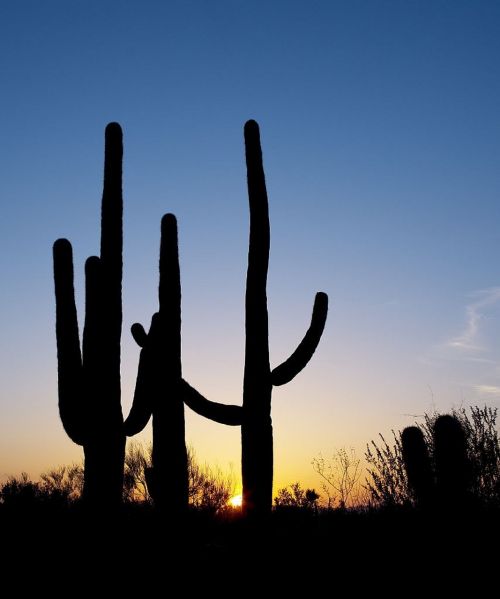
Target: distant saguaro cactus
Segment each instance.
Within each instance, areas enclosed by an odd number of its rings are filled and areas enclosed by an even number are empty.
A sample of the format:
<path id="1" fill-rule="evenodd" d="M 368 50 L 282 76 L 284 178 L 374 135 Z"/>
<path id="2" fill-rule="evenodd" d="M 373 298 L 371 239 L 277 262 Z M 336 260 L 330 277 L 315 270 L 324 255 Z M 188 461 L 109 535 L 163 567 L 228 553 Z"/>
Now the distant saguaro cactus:
<path id="1" fill-rule="evenodd" d="M 86 260 L 85 320 L 81 350 L 74 293 L 72 247 L 67 239 L 58 239 L 53 247 L 56 306 L 56 326 L 58 370 L 59 410 L 64 428 L 70 438 L 84 448 L 85 468 L 83 497 L 87 503 L 105 507 L 119 504 L 122 496 L 125 439 L 121 406 L 120 359 L 120 348 L 122 317 L 122 216 L 123 212 L 122 189 L 122 132 L 118 123 L 111 123 L 106 127 L 105 145 L 104 183 L 102 201 L 101 242 L 100 257 L 91 256 Z"/>
<path id="2" fill-rule="evenodd" d="M 468 457 L 465 433 L 461 424 L 458 419 L 450 415 L 442 415 L 435 419 L 432 430 L 433 436 L 433 452 L 434 472 L 432 468 L 431 459 L 422 431 L 416 426 L 404 428 L 401 438 L 403 458 L 409 485 L 412 490 L 418 504 L 423 507 L 440 504 L 449 509 L 462 506 L 467 498 L 470 482 L 470 465 Z"/>
<path id="3" fill-rule="evenodd" d="M 225 424 L 241 424 L 242 449 L 243 509 L 247 515 L 266 515 L 272 508 L 273 459 L 273 437 L 271 415 L 271 403 L 272 387 L 288 383 L 306 366 L 316 349 L 325 326 L 329 300 L 325 293 L 316 293 L 310 326 L 303 339 L 291 356 L 282 364 L 271 371 L 269 359 L 268 318 L 266 289 L 270 243 L 270 232 L 267 194 L 262 159 L 259 128 L 255 121 L 251 120 L 245 124 L 244 134 L 245 139 L 248 190 L 250 211 L 250 232 L 245 306 L 246 322 L 245 361 L 242 410 L 235 406 L 225 406 L 207 400 L 188 385 L 184 383 L 184 402 L 200 415 Z"/>
<path id="4" fill-rule="evenodd" d="M 465 432 L 458 419 L 450 415 L 442 415 L 436 419 L 433 430 L 434 450 L 434 459 L 436 475 L 436 481 L 438 497 L 445 504 L 453 503 L 460 504 L 466 500 L 471 480 L 471 468 L 467 453 L 467 448 Z"/>
<path id="5" fill-rule="evenodd" d="M 422 430 L 416 426 L 411 426 L 404 429 L 401 435 L 402 455 L 409 485 L 412 490 L 418 504 L 422 507 L 428 506 L 432 502 L 434 491 L 434 478 L 431 461 Z"/>

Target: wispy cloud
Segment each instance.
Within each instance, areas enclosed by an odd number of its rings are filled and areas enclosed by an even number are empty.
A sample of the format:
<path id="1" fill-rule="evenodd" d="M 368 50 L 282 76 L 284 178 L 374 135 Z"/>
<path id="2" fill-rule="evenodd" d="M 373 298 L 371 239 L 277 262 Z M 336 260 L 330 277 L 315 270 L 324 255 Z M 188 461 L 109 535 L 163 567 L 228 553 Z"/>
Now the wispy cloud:
<path id="1" fill-rule="evenodd" d="M 478 339 L 481 320 L 484 318 L 485 311 L 500 302 L 500 286 L 488 289 L 482 290 L 476 292 L 471 296 L 475 300 L 466 306 L 466 324 L 461 334 L 449 340 L 446 344 L 447 346 L 458 350 L 479 351 L 486 349 L 479 344 Z"/>
<path id="2" fill-rule="evenodd" d="M 490 396 L 494 395 L 496 396 L 500 396 L 500 387 L 498 386 L 484 385 L 477 385 L 475 388 L 480 394 Z"/>

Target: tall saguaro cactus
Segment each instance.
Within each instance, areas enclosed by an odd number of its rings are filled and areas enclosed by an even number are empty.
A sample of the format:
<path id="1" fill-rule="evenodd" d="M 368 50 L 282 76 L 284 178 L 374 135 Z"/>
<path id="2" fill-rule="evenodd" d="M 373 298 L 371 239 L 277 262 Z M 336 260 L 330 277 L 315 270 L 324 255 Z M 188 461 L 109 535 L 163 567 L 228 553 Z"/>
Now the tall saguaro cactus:
<path id="1" fill-rule="evenodd" d="M 153 468 L 147 472 L 148 487 L 156 506 L 165 512 L 177 514 L 185 510 L 188 503 L 188 472 L 185 436 L 184 406 L 181 393 L 181 291 L 176 219 L 174 215 L 168 214 L 162 218 L 159 269 L 159 312 L 154 313 L 148 335 L 138 322 L 132 326 L 133 337 L 141 349 L 138 374 L 132 409 L 124 424 L 126 434 L 130 436 L 137 434 L 144 428 L 152 413 L 153 419 Z"/>
<path id="2" fill-rule="evenodd" d="M 257 123 L 252 120 L 246 123 L 244 130 L 250 215 L 250 230 L 245 308 L 245 329 L 246 333 L 243 393 L 243 404 L 241 412 L 234 406 L 224 406 L 207 400 L 186 384 L 184 388 L 184 402 L 198 413 L 213 420 L 227 424 L 241 424 L 242 450 L 243 508 L 246 515 L 259 516 L 270 512 L 272 504 L 273 456 L 273 436 L 271 414 L 271 402 L 272 388 L 289 382 L 306 366 L 317 348 L 325 325 L 328 307 L 328 296 L 320 292 L 316 294 L 310 326 L 299 346 L 286 361 L 274 369 L 270 369 L 269 352 L 267 298 L 266 290 L 270 242 L 270 231 L 267 194 L 262 159 L 259 128 Z"/>
<path id="3" fill-rule="evenodd" d="M 105 133 L 105 152 L 104 183 L 102 200 L 100 257 L 93 256 L 88 258 L 85 265 L 86 286 L 85 293 L 85 318 L 81 350 L 74 293 L 72 247 L 67 239 L 58 239 L 53 246 L 56 310 L 56 326 L 58 369 L 59 410 L 63 425 L 69 437 L 84 448 L 85 464 L 84 499 L 89 503 L 110 506 L 120 503 L 122 494 L 125 439 L 121 406 L 120 361 L 120 347 L 122 320 L 122 218 L 123 212 L 122 189 L 122 162 L 123 148 L 121 127 L 116 123 L 109 123 Z"/>

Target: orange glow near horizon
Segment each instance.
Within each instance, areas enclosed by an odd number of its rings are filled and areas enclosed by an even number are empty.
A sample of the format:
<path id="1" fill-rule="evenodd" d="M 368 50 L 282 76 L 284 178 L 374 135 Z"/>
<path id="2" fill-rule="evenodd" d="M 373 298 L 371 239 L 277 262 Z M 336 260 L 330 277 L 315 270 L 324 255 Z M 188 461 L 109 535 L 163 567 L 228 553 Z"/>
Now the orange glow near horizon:
<path id="1" fill-rule="evenodd" d="M 242 504 L 242 494 L 238 494 L 229 499 L 228 503 L 231 507 L 236 508 L 240 508 Z"/>

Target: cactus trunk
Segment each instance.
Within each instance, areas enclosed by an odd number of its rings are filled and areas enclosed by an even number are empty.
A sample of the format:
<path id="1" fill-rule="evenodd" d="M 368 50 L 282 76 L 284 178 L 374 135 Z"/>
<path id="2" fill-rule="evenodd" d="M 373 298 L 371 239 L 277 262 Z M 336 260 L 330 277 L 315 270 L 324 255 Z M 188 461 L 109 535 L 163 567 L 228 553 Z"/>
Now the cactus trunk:
<path id="1" fill-rule="evenodd" d="M 159 316 L 164 346 L 162 360 L 159 370 L 158 390 L 165 391 L 156 397 L 153 409 L 153 475 L 155 479 L 155 505 L 166 512 L 177 513 L 184 511 L 188 504 L 188 475 L 187 454 L 185 442 L 185 429 L 184 406 L 180 392 L 180 383 L 182 374 L 181 359 L 181 290 L 178 245 L 177 223 L 173 214 L 163 216 L 162 223 L 160 251 Z"/>
<path id="2" fill-rule="evenodd" d="M 245 416 L 241 429 L 242 451 L 243 508 L 246 513 L 260 514 L 269 511 L 272 504 L 273 457 L 273 436 L 271 416 L 271 401 L 272 387 L 269 357 L 267 297 L 266 290 L 270 243 L 270 231 L 267 195 L 263 168 L 258 126 L 251 120 L 245 127 L 247 174 L 250 214 L 250 227 L 245 306 L 245 329 L 246 333 L 244 381 L 243 386 L 243 409 Z"/>
<path id="3" fill-rule="evenodd" d="M 181 390 L 181 291 L 176 218 L 171 213 L 162 218 L 160 253 L 159 312 L 153 316 L 148 335 L 140 324 L 133 325 L 132 332 L 136 341 L 142 347 L 133 407 L 124 425 L 127 435 L 134 435 L 143 429 L 152 414 L 153 420 L 153 467 L 148 472 L 148 488 L 157 508 L 166 513 L 175 515 L 185 511 L 188 504 L 188 470 L 185 434 L 184 405 Z"/>

